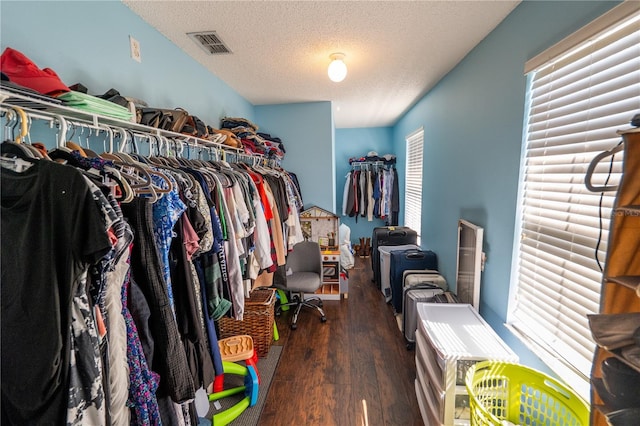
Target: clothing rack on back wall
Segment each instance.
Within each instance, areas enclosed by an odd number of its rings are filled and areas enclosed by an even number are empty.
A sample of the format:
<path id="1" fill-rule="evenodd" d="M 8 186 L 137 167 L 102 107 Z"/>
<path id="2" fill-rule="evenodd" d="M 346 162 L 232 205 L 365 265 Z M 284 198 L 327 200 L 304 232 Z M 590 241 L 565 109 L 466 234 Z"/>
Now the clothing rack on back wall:
<path id="1" fill-rule="evenodd" d="M 378 156 L 375 152 L 371 152 L 365 157 L 349 158 L 351 169 L 347 174 L 343 194 L 343 216 L 354 217 L 357 223 L 358 217 L 366 218 L 370 223 L 375 218 L 383 220 L 387 226 L 398 226 L 399 198 L 399 184 L 397 171 L 395 167 L 396 157 L 392 155 Z"/>
<path id="2" fill-rule="evenodd" d="M 0 92 L 4 129 L 0 172 L 2 180 L 1 248 L 2 358 L 3 370 L 19 372 L 5 377 L 8 390 L 2 404 L 2 418 L 12 424 L 77 424 L 110 425 L 199 424 L 194 402 L 196 390 L 205 389 L 223 373 L 215 322 L 225 316 L 243 319 L 245 302 L 260 272 L 273 271 L 284 264 L 286 251 L 303 238 L 299 218 L 303 203 L 296 177 L 273 161 L 205 140 L 96 115 Z M 29 300 L 29 316 L 20 300 Z M 57 377 L 53 382 L 41 377 Z"/>
<path id="3" fill-rule="evenodd" d="M 351 166 L 351 170 L 366 170 L 381 169 L 385 167 L 385 162 L 383 161 L 354 161 L 350 163 Z"/>

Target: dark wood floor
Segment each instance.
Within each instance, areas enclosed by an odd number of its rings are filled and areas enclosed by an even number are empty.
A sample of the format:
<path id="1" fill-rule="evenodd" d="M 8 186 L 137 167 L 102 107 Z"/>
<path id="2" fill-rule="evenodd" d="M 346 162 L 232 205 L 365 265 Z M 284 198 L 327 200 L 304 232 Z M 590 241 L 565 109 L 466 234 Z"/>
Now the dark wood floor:
<path id="1" fill-rule="evenodd" d="M 280 341 L 273 343 L 285 346 L 258 425 L 359 425 L 423 425 L 414 390 L 415 366 L 414 351 L 407 351 L 404 339 L 397 326 L 390 305 L 386 304 L 381 293 L 371 281 L 370 258 L 356 258 L 356 267 L 349 271 L 349 298 L 338 301 L 323 301 L 328 322 L 321 324 L 317 312 L 306 310 L 299 317 L 297 330 L 293 331 L 288 327 L 289 315 L 285 313 L 277 319 Z"/>

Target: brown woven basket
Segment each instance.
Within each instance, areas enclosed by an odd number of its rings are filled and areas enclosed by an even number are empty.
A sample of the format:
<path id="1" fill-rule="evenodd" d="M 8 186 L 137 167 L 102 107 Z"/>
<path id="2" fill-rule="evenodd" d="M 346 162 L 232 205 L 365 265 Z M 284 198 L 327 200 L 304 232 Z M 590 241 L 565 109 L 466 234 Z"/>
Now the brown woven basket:
<path id="1" fill-rule="evenodd" d="M 225 316 L 218 321 L 220 335 L 220 339 L 234 336 L 247 334 L 251 336 L 253 340 L 254 347 L 257 353 L 258 357 L 266 357 L 269 351 L 273 338 L 274 311 L 276 298 L 274 289 L 255 289 L 250 294 L 250 298 L 245 298 L 245 304 L 243 320 L 239 321 Z"/>

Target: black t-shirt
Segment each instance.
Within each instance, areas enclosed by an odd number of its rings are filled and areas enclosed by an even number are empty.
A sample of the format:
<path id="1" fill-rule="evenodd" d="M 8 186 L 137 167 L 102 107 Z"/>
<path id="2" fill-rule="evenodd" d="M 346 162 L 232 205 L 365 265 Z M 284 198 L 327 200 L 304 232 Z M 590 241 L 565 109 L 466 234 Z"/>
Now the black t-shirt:
<path id="1" fill-rule="evenodd" d="M 104 219 L 80 171 L 72 167 L 41 160 L 21 174 L 1 168 L 1 310 L 0 314 L 1 328 L 2 420 L 14 424 L 61 424 L 65 420 L 69 389 L 68 381 L 70 308 L 72 297 L 83 271 L 106 254 L 110 247 Z"/>

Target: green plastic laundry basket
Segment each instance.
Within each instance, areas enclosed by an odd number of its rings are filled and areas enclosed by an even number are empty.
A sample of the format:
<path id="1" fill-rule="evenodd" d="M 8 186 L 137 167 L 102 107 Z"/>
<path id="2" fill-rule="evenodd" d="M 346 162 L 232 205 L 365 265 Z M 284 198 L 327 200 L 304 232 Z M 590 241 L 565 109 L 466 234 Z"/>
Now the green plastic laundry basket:
<path id="1" fill-rule="evenodd" d="M 471 418 L 471 425 L 484 426 L 488 425 L 503 426 L 511 424 L 533 426 L 589 426 L 589 407 L 585 401 L 560 382 L 542 373 L 522 365 L 495 361 L 482 361 L 474 365 L 467 371 L 465 384 L 469 395 Z"/>

